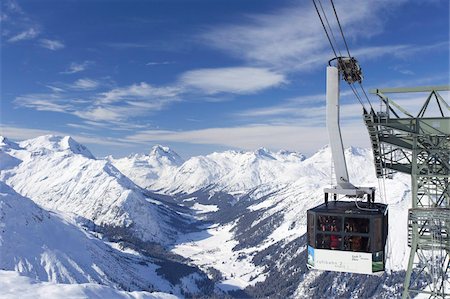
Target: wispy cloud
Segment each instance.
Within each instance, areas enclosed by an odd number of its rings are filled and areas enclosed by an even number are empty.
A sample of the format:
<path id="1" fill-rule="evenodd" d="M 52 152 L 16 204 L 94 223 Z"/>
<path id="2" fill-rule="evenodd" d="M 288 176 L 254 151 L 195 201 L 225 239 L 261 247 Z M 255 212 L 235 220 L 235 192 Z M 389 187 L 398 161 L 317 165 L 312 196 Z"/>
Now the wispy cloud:
<path id="1" fill-rule="evenodd" d="M 41 33 L 41 27 L 38 23 L 28 16 L 28 15 L 21 7 L 17 1 L 13 0 L 5 0 L 0 2 L 1 22 L 1 27 L 0 25 L 2 39 L 9 43 L 14 44 L 18 44 L 23 41 L 33 40 L 38 37 Z"/>
<path id="2" fill-rule="evenodd" d="M 125 100 L 129 102 L 157 98 L 162 100 L 176 97 L 179 93 L 180 89 L 176 87 L 156 87 L 144 82 L 142 82 L 137 84 L 133 84 L 129 86 L 118 88 L 113 89 L 109 91 L 102 93 L 98 100 L 101 103 L 109 103 L 121 101 Z"/>
<path id="3" fill-rule="evenodd" d="M 82 78 L 75 81 L 70 87 L 74 89 L 87 90 L 91 90 L 95 89 L 100 86 L 99 82 L 96 81 L 91 79 L 86 78 Z"/>
<path id="4" fill-rule="evenodd" d="M 270 87 L 274 87 L 286 82 L 286 81 L 283 75 L 269 70 L 265 68 L 239 67 L 230 67 L 228 68 L 200 69 L 186 72 L 180 76 L 180 80 L 183 85 L 200 89 L 208 94 L 214 94 L 224 92 L 239 94 L 244 94 L 253 93 Z"/>
<path id="5" fill-rule="evenodd" d="M 414 75 L 415 73 L 406 66 L 402 65 L 395 65 L 389 68 L 401 74 L 406 75 Z"/>
<path id="6" fill-rule="evenodd" d="M 65 96 L 58 93 L 43 93 L 41 94 L 29 94 L 18 96 L 14 101 L 16 106 L 34 109 L 38 111 L 48 111 L 65 113 L 69 113 L 73 110 L 73 106 L 69 102 Z"/>
<path id="7" fill-rule="evenodd" d="M 275 149 L 292 149 L 299 150 L 306 153 L 311 153 L 317 150 L 317 146 L 328 144 L 328 139 L 325 127 L 321 126 L 312 127 L 299 125 L 276 125 L 254 124 L 245 126 L 235 127 L 210 128 L 201 130 L 179 131 L 157 130 L 147 130 L 125 137 L 125 140 L 135 143 L 147 144 L 150 142 L 180 142 L 192 144 L 219 145 L 250 150 L 264 146 Z M 360 138 L 367 135 L 364 126 L 350 126 L 343 129 L 345 143 L 349 145 L 362 146 L 369 146 L 368 138 Z"/>
<path id="8" fill-rule="evenodd" d="M 23 31 L 9 38 L 8 39 L 7 41 L 11 43 L 15 43 L 20 41 L 29 40 L 36 38 L 39 34 L 39 30 L 36 28 L 30 28 L 28 29 Z"/>
<path id="9" fill-rule="evenodd" d="M 151 127 L 149 124 L 131 123 L 127 122 L 113 121 L 108 123 L 95 121 L 91 120 L 84 120 L 82 125 L 78 124 L 79 128 L 81 128 L 84 126 L 88 127 L 90 130 L 105 129 L 115 131 L 129 131 L 142 130 L 147 129 Z M 67 125 L 73 127 L 77 124 L 69 124 Z"/>
<path id="10" fill-rule="evenodd" d="M 62 49 L 66 46 L 60 41 L 56 40 L 44 39 L 40 39 L 39 42 L 41 47 L 43 47 L 47 49 L 55 51 L 58 50 Z"/>
<path id="11" fill-rule="evenodd" d="M 87 69 L 93 62 L 89 61 L 85 61 L 81 63 L 72 62 L 69 66 L 66 71 L 61 72 L 61 74 L 72 74 L 76 73 L 81 72 Z"/>
<path id="12" fill-rule="evenodd" d="M 103 92 L 93 91 L 101 85 L 97 81 L 87 78 L 78 80 L 71 84 L 66 84 L 69 90 L 58 88 L 51 93 L 35 93 L 18 96 L 14 101 L 16 106 L 34 109 L 40 111 L 50 111 L 71 114 L 85 120 L 114 123 L 115 122 L 123 122 L 130 119 L 157 111 L 178 100 L 179 89 L 175 87 L 156 87 L 144 82 L 124 87 L 114 88 Z"/>
<path id="13" fill-rule="evenodd" d="M 106 43 L 105 45 L 112 48 L 119 49 L 139 49 L 151 48 L 155 47 L 150 43 L 146 43 L 130 42 L 115 42 L 113 43 Z"/>
<path id="14" fill-rule="evenodd" d="M 1 25 L 2 36 L 8 43 L 17 44 L 24 41 L 35 40 L 37 37 L 42 36 L 37 42 L 38 46 L 54 51 L 63 49 L 65 46 L 62 41 L 46 38 L 43 36 L 45 32 L 42 28 L 41 24 L 23 10 L 17 1 L 13 0 L 5 0 L 1 2 Z"/>
<path id="15" fill-rule="evenodd" d="M 301 96 L 280 101 L 280 103 L 275 105 L 249 109 L 232 114 L 237 119 L 260 121 L 266 123 L 300 123 L 306 126 L 324 125 L 326 113 L 326 98 L 325 94 L 315 94 L 309 95 Z M 341 94 L 340 108 L 342 121 L 347 121 L 350 119 L 361 117 L 362 106 L 357 101 L 351 91 L 343 91 Z"/>
<path id="16" fill-rule="evenodd" d="M 147 63 L 146 62 L 146 66 L 164 65 L 174 64 L 176 62 L 172 61 L 152 61 Z"/>
<path id="17" fill-rule="evenodd" d="M 138 116 L 144 115 L 162 109 L 173 102 L 178 101 L 179 89 L 175 87 L 155 87 L 142 81 L 141 83 L 131 85 L 126 87 L 116 88 L 96 95 L 93 99 L 93 104 L 83 110 L 76 111 L 74 114 L 81 118 L 97 121 L 105 121 L 109 122 L 116 121 L 123 121 Z"/>
<path id="18" fill-rule="evenodd" d="M 44 85 L 52 91 L 56 93 L 60 93 L 65 91 L 64 89 L 56 86 L 50 85 Z"/>
<path id="19" fill-rule="evenodd" d="M 89 135 L 71 134 L 68 132 L 64 132 L 56 130 L 39 129 L 22 127 L 0 124 L 0 135 L 7 137 L 14 140 L 24 140 L 44 135 L 56 135 L 63 136 L 70 135 L 78 141 L 84 144 L 112 146 L 121 147 L 130 147 L 130 144 L 117 139 L 107 138 L 101 136 Z"/>
<path id="20" fill-rule="evenodd" d="M 246 62 L 255 65 L 261 65 L 289 72 L 308 69 L 326 61 L 332 54 L 321 25 L 314 9 L 310 2 L 301 2 L 300 5 L 296 5 L 276 11 L 270 14 L 243 16 L 244 21 L 240 24 L 218 26 L 201 35 L 201 39 L 208 45 L 217 48 Z M 384 24 L 383 18 L 373 18 L 373 15 L 402 4 L 405 0 L 395 2 L 382 0 L 378 1 L 362 1 L 356 5 L 350 0 L 344 0 L 336 3 L 342 25 L 346 30 L 347 38 L 352 39 L 361 37 L 366 38 L 382 31 Z M 336 23 L 331 23 L 337 33 Z M 329 7 L 324 7 L 328 12 L 333 10 Z M 343 9 L 349 6 L 353 9 Z"/>

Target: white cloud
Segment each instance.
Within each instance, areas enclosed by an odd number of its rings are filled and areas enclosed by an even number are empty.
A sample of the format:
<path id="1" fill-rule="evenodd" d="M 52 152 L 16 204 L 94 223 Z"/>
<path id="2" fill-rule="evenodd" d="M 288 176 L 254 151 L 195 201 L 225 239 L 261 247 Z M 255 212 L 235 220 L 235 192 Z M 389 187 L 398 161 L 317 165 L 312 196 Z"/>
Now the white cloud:
<path id="1" fill-rule="evenodd" d="M 0 22 L 4 22 L 8 20 L 9 18 L 9 17 L 6 13 L 0 12 Z"/>
<path id="2" fill-rule="evenodd" d="M 174 64 L 176 62 L 172 61 L 163 61 L 159 62 L 157 61 L 154 61 L 146 63 L 146 66 L 164 65 Z"/>
<path id="3" fill-rule="evenodd" d="M 160 110 L 172 103 L 179 100 L 180 89 L 175 87 L 155 87 L 144 82 L 124 87 L 115 88 L 105 92 L 93 92 L 100 84 L 94 80 L 84 78 L 67 85 L 70 91 L 68 91 L 52 86 L 48 86 L 54 93 L 39 93 L 27 94 L 16 97 L 13 103 L 20 107 L 31 108 L 40 111 L 48 111 L 66 113 L 74 115 L 86 120 L 92 120 L 100 122 L 123 122 L 137 116 L 141 116 L 147 114 Z"/>
<path id="4" fill-rule="evenodd" d="M 44 39 L 40 39 L 39 41 L 41 46 L 50 50 L 56 51 L 57 50 L 63 49 L 66 46 L 60 41 L 56 40 Z"/>
<path id="5" fill-rule="evenodd" d="M 3 8 L 9 12 L 13 12 L 19 14 L 19 15 L 23 14 L 23 10 L 22 9 L 17 2 L 18 1 L 12 0 L 6 0 L 2 3 L 6 6 Z"/>
<path id="6" fill-rule="evenodd" d="M 253 120 L 258 119 L 267 123 L 301 123 L 310 126 L 316 124 L 323 125 L 325 121 L 326 111 L 326 94 L 315 94 L 291 98 L 280 102 L 280 104 L 240 111 L 234 114 L 235 117 L 246 120 L 252 118 Z M 340 109 L 341 117 L 344 121 L 357 117 L 361 117 L 362 107 L 350 90 L 340 92 Z"/>
<path id="7" fill-rule="evenodd" d="M 226 92 L 240 94 L 245 94 L 252 93 L 271 87 L 278 86 L 286 81 L 283 75 L 269 70 L 265 68 L 241 67 L 230 67 L 226 68 L 204 69 L 193 70 L 186 72 L 180 77 L 180 80 L 183 85 L 197 88 L 209 94 L 213 94 L 222 92 Z"/>
<path id="8" fill-rule="evenodd" d="M 96 107 L 91 107 L 86 110 L 82 110 L 73 112 L 73 114 L 81 118 L 90 120 L 99 121 L 118 121 L 123 120 L 138 112 L 138 111 L 131 109 L 125 107 L 103 106 L 104 107 L 100 106 Z"/>
<path id="9" fill-rule="evenodd" d="M 9 38 L 8 41 L 8 42 L 13 43 L 26 40 L 30 40 L 36 38 L 39 34 L 39 30 L 38 30 L 35 28 L 30 28 L 18 34 Z"/>
<path id="10" fill-rule="evenodd" d="M 113 48 L 122 49 L 147 48 L 154 48 L 155 46 L 155 45 L 150 43 L 146 43 L 122 42 L 118 42 L 114 43 L 105 43 L 106 46 Z"/>
<path id="11" fill-rule="evenodd" d="M 13 140 L 24 140 L 44 135 L 54 135 L 65 136 L 70 135 L 79 142 L 84 144 L 112 146 L 119 147 L 129 147 L 132 146 L 128 143 L 118 140 L 107 138 L 100 136 L 78 135 L 71 134 L 67 132 L 63 132 L 55 130 L 51 130 L 30 128 L 16 127 L 17 126 L 0 125 L 0 135 L 9 138 Z"/>
<path id="12" fill-rule="evenodd" d="M 91 66 L 92 62 L 90 61 L 85 61 L 81 63 L 77 63 L 73 62 L 71 63 L 66 71 L 60 72 L 63 74 L 72 74 L 76 73 L 81 72 L 87 69 L 90 64 Z"/>
<path id="13" fill-rule="evenodd" d="M 102 130 L 104 129 L 116 131 L 130 131 L 141 130 L 149 128 L 149 124 L 144 124 L 130 123 L 117 121 L 107 122 L 109 123 L 103 122 L 99 122 L 91 120 L 85 120 L 81 123 L 70 123 L 66 126 L 77 128 L 89 130 Z"/>
<path id="14" fill-rule="evenodd" d="M 99 94 L 94 97 L 93 104 L 86 109 L 79 110 L 73 113 L 75 115 L 81 118 L 89 120 L 110 122 L 121 121 L 121 122 L 134 117 L 143 115 L 160 110 L 172 103 L 179 100 L 178 97 L 180 90 L 175 87 L 154 87 L 144 82 L 131 85 L 126 87 L 116 88 Z"/>
<path id="15" fill-rule="evenodd" d="M 14 103 L 20 107 L 32 108 L 38 111 L 47 111 L 67 113 L 73 110 L 71 105 L 67 103 L 67 101 L 65 97 L 61 95 L 57 94 L 45 93 L 40 94 L 28 94 L 16 97 Z"/>
<path id="16" fill-rule="evenodd" d="M 288 72 L 309 69 L 323 63 L 331 57 L 332 53 L 315 10 L 310 1 L 300 1 L 300 5 L 296 5 L 266 14 L 243 16 L 243 23 L 236 25 L 226 25 L 215 27 L 200 37 L 206 44 L 219 49 L 248 63 L 265 66 Z M 348 40 L 361 37 L 366 38 L 383 31 L 384 18 L 374 18 L 374 16 L 399 5 L 406 1 L 389 1 L 385 0 L 371 1 L 360 1 L 356 6 L 352 0 L 343 0 L 336 3 L 336 8 Z M 332 9 L 329 5 L 324 3 L 325 9 L 329 14 L 330 23 L 332 20 Z M 335 32 L 339 32 L 336 22 L 331 22 Z M 341 48 L 344 48 L 341 42 Z"/>
<path id="17" fill-rule="evenodd" d="M 261 147 L 267 147 L 275 149 L 285 149 L 298 150 L 308 154 L 314 152 L 326 144 L 328 144 L 328 135 L 325 127 L 316 126 L 312 127 L 307 126 L 295 125 L 288 126 L 282 125 L 258 125 L 257 124 L 238 127 L 212 128 L 199 130 L 183 131 L 146 130 L 126 137 L 125 140 L 136 143 L 148 144 L 150 142 L 182 142 L 192 144 L 197 144 L 220 145 L 224 146 L 251 150 Z M 366 130 L 364 126 L 347 126 L 343 128 L 343 136 L 345 144 L 357 146 L 369 146 L 369 142 Z"/>
<path id="18" fill-rule="evenodd" d="M 147 104 L 152 101 L 159 103 L 155 106 L 162 106 L 168 101 L 172 100 L 177 97 L 180 92 L 180 89 L 176 87 L 155 87 L 151 85 L 144 82 L 139 83 L 131 85 L 126 87 L 116 88 L 106 92 L 102 93 L 100 97 L 98 98 L 98 102 L 103 103 L 112 103 L 122 101 L 127 101 L 131 103 L 134 101 L 140 101 L 144 100 Z M 145 104 L 142 101 L 141 104 Z"/>
<path id="19" fill-rule="evenodd" d="M 71 86 L 71 88 L 76 89 L 85 90 L 89 90 L 96 89 L 99 85 L 100 84 L 96 81 L 91 79 L 86 78 L 82 78 L 75 81 Z"/>
<path id="20" fill-rule="evenodd" d="M 58 87 L 51 85 L 44 85 L 51 90 L 56 93 L 60 93 L 65 91 L 65 90 L 59 87 Z"/>

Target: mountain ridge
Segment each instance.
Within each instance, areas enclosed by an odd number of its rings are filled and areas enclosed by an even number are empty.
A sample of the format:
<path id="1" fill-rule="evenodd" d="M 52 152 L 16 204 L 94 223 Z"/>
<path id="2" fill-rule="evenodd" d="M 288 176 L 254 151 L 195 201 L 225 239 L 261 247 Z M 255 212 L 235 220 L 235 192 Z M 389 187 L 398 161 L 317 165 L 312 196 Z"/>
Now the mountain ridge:
<path id="1" fill-rule="evenodd" d="M 171 268 L 202 276 L 205 272 L 213 281 L 215 294 L 226 292 L 232 297 L 290 297 L 299 298 L 319 295 L 315 290 L 328 294 L 335 294 L 332 286 L 326 286 L 321 282 L 324 278 L 337 284 L 339 280 L 347 281 L 339 294 L 353 294 L 352 286 L 359 289 L 358 294 L 373 296 L 378 293 L 383 298 L 398 297 L 398 290 L 408 256 L 407 239 L 407 213 L 409 206 L 409 177 L 398 174 L 382 183 L 389 191 L 389 197 L 382 187 L 377 188 L 377 200 L 389 204 L 389 231 L 387 271 L 382 278 L 362 277 L 336 273 L 325 274 L 307 270 L 305 265 L 306 227 L 305 210 L 323 202 L 323 188 L 332 185 L 334 181 L 330 149 L 327 145 L 308 158 L 298 153 L 285 151 L 274 152 L 263 148 L 252 151 L 228 151 L 193 157 L 180 164 L 165 158 L 165 154 L 172 155 L 172 151 L 159 146 L 147 155 L 136 155 L 120 159 L 92 159 L 60 144 L 60 138 L 48 147 L 26 147 L 20 144 L 19 148 L 6 147 L 0 148 L 0 153 L 17 160 L 0 169 L 0 181 L 6 182 L 18 192 L 27 195 L 46 209 L 79 215 L 84 227 L 95 234 L 106 234 L 113 244 L 121 244 L 125 249 L 170 258 L 161 263 L 168 278 L 173 279 Z M 351 180 L 357 186 L 383 186 L 376 180 L 371 150 L 352 147 L 344 150 Z M 387 287 L 377 293 L 374 284 L 380 284 Z M 207 282 L 207 293 L 213 290 Z"/>

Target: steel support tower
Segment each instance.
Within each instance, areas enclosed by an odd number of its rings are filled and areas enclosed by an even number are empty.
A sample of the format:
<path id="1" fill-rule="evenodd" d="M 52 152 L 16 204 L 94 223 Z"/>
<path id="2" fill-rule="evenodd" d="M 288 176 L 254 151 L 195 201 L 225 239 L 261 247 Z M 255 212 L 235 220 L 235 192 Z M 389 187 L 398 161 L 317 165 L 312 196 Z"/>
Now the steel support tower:
<path id="1" fill-rule="evenodd" d="M 432 87 L 398 88 L 377 89 L 370 92 L 380 97 L 380 112 L 364 110 L 364 120 L 368 130 L 373 151 L 376 173 L 378 178 L 391 177 L 393 172 L 399 172 L 411 175 L 412 207 L 409 211 L 408 224 L 408 244 L 411 248 L 402 298 L 412 298 L 419 294 L 423 295 L 427 298 L 450 298 L 449 264 L 450 240 L 450 110 L 448 102 L 441 95 L 445 93 L 449 97 L 450 86 L 432 86 Z M 415 116 L 393 100 L 392 96 L 401 97 L 409 105 L 420 98 L 421 108 Z"/>

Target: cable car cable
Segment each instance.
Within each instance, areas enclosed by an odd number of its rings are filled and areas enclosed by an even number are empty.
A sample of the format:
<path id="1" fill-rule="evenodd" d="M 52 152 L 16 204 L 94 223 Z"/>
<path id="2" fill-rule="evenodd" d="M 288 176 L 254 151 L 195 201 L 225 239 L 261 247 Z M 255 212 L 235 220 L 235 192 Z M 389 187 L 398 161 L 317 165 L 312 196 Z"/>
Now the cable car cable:
<path id="1" fill-rule="evenodd" d="M 328 33 L 325 25 L 323 21 L 317 6 L 315 2 L 315 0 L 312 0 L 313 3 L 315 7 L 317 14 L 318 15 L 324 30 L 330 44 L 334 54 L 336 58 L 338 57 L 335 49 L 334 48 L 333 44 Z"/>
<path id="2" fill-rule="evenodd" d="M 342 55 L 338 46 L 338 43 L 336 39 L 331 26 L 329 22 L 322 4 L 320 0 L 317 0 L 319 4 L 322 14 L 320 13 L 319 8 L 314 0 L 312 0 L 313 3 L 322 25 L 333 52 L 339 64 L 339 59 Z M 333 2 L 331 1 L 336 19 L 349 57 L 351 56 L 340 22 Z M 351 89 L 353 93 L 361 105 L 365 108 L 365 106 L 363 103 L 362 98 L 359 94 L 356 88 L 349 83 Z M 363 92 L 370 107 L 373 109 L 372 105 L 368 97 L 366 92 L 363 88 L 361 82 L 361 88 Z M 333 44 L 333 40 L 334 42 L 336 45 Z M 323 18 L 321 17 L 323 13 Z M 337 55 L 339 52 L 339 56 Z M 326 27 L 325 22 L 327 25 Z M 328 30 L 327 28 L 328 25 Z M 336 51 L 337 48 L 337 53 Z"/>
<path id="3" fill-rule="evenodd" d="M 333 8 L 340 31 L 347 51 L 349 57 L 352 57 L 350 53 L 349 48 L 346 41 L 341 25 L 339 20 L 338 15 L 335 8 L 333 0 L 330 0 L 331 3 Z"/>
<path id="4" fill-rule="evenodd" d="M 360 96 L 355 87 L 351 84 L 349 84 L 350 87 L 353 93 L 359 102 L 363 107 L 364 109 L 365 107 L 362 101 Z"/>
<path id="5" fill-rule="evenodd" d="M 336 39 L 331 26 L 326 15 L 325 10 L 324 10 L 322 5 L 321 0 L 317 0 L 318 2 L 324 17 L 326 23 L 329 29 L 331 36 L 335 43 L 337 50 L 339 54 L 339 57 L 343 57 L 342 56 L 341 52 L 338 46 L 339 45 Z"/>
<path id="6" fill-rule="evenodd" d="M 363 83 L 359 83 L 360 87 L 364 94 L 366 99 L 370 106 L 373 111 L 373 107 L 367 94 L 362 84 Z"/>
<path id="7" fill-rule="evenodd" d="M 330 0 L 330 2 L 332 6 L 340 32 L 343 40 L 349 57 L 352 57 L 350 53 L 349 49 L 344 33 L 338 16 L 333 0 Z M 361 88 L 370 107 L 373 109 L 373 107 L 367 94 L 362 84 L 363 83 L 359 83 Z M 333 33 L 332 35 L 334 36 Z"/>

